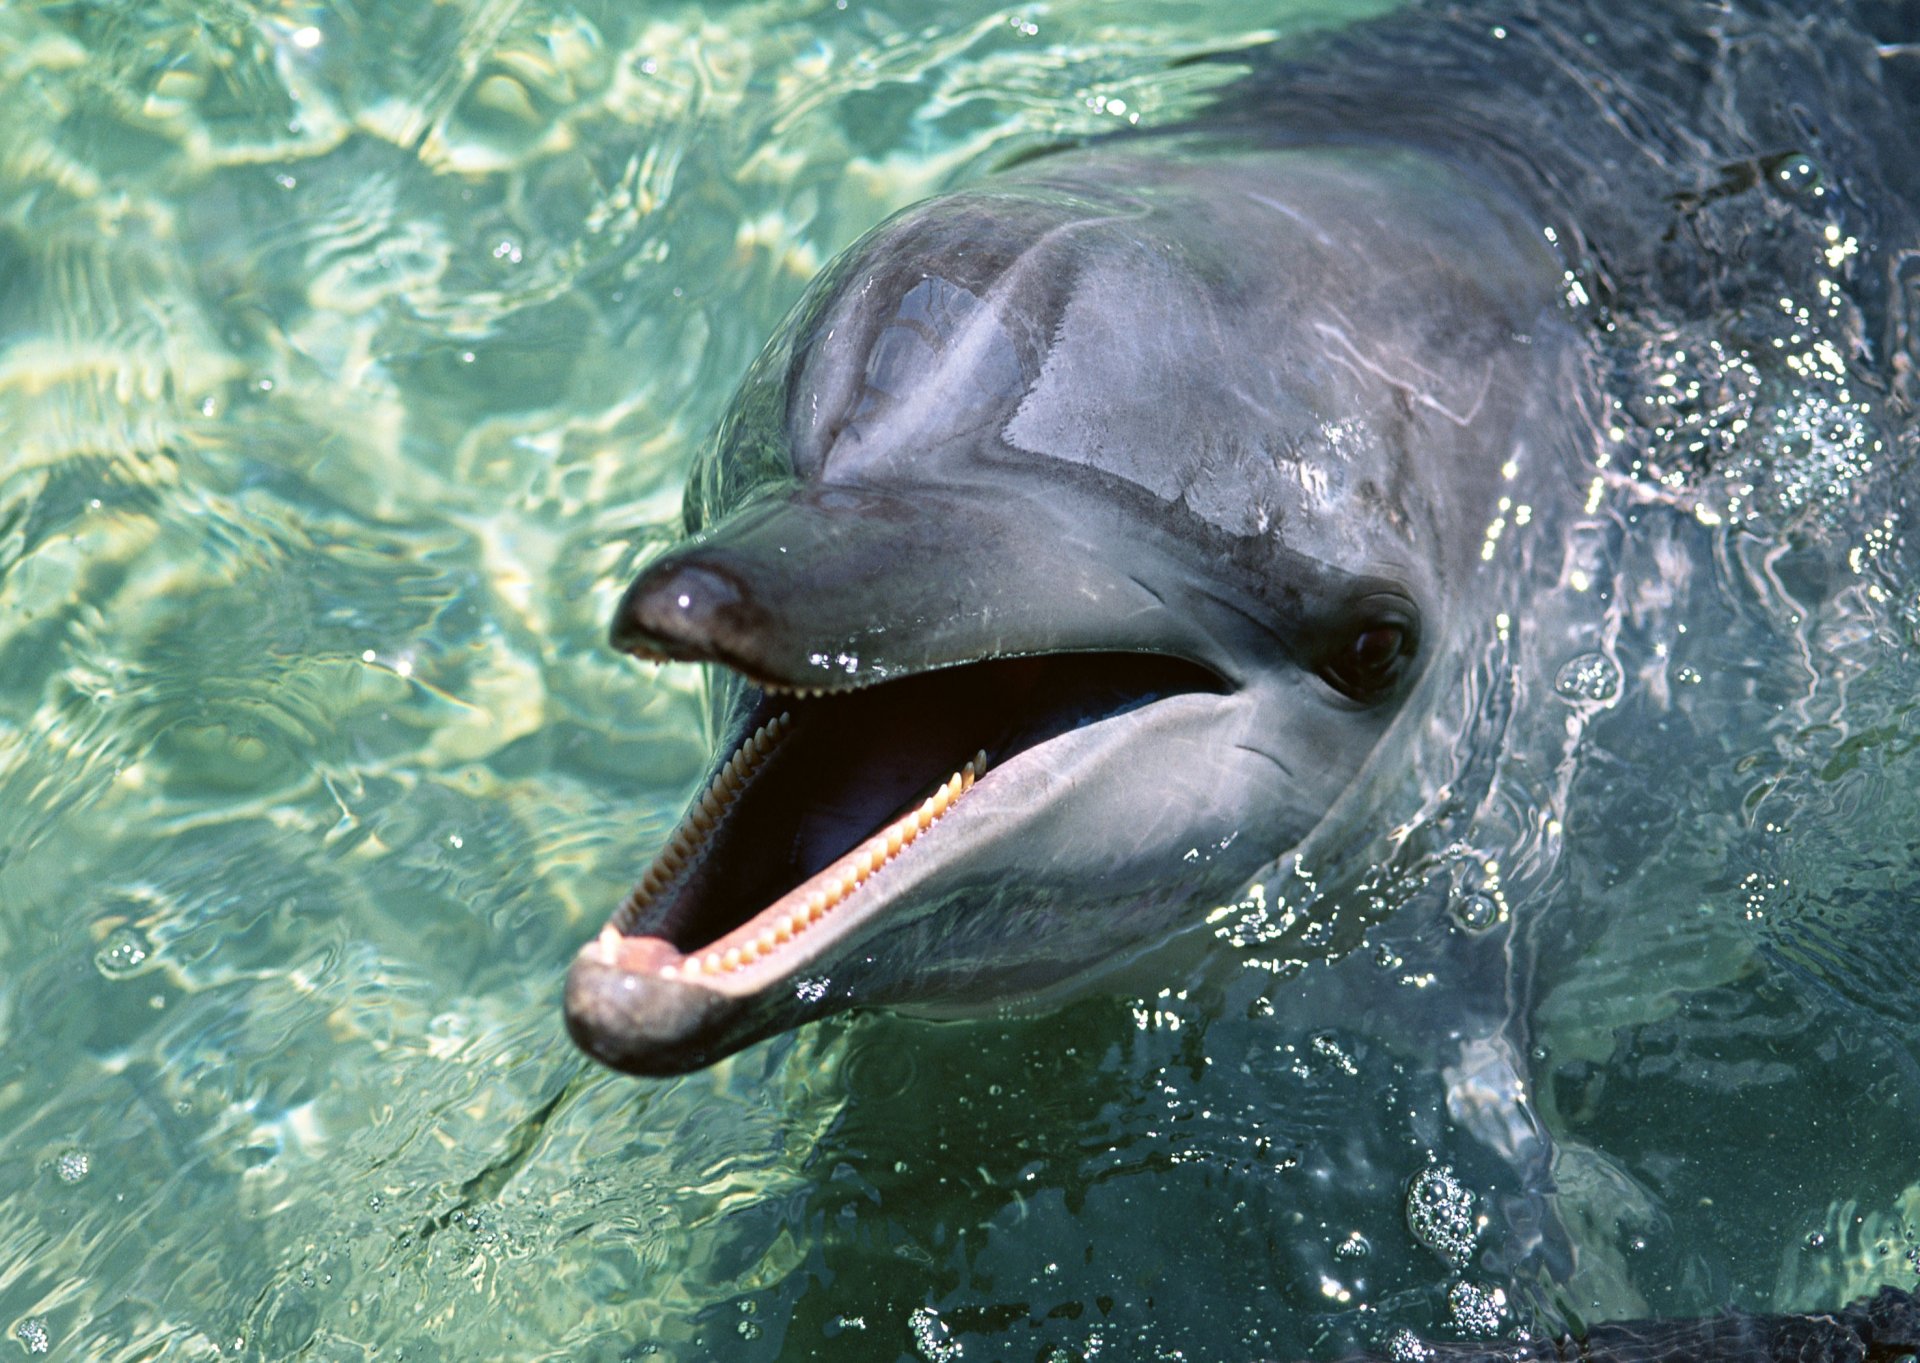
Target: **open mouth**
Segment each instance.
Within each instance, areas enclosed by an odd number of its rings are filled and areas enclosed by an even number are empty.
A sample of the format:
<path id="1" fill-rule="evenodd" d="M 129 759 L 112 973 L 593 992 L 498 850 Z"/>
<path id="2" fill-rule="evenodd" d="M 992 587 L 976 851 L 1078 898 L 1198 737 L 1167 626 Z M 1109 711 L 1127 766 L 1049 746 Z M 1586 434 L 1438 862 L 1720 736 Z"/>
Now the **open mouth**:
<path id="1" fill-rule="evenodd" d="M 1104 652 L 1043 655 L 962 664 L 842 692 L 813 695 L 762 687 L 737 714 L 736 743 L 629 898 L 586 952 L 607 966 L 744 996 L 795 972 L 864 917 L 862 906 L 881 902 L 891 870 L 940 842 L 955 810 L 982 800 L 1018 809 L 1023 782 L 1050 739 L 1179 694 L 1227 692 L 1227 684 L 1205 667 L 1165 655 Z"/>

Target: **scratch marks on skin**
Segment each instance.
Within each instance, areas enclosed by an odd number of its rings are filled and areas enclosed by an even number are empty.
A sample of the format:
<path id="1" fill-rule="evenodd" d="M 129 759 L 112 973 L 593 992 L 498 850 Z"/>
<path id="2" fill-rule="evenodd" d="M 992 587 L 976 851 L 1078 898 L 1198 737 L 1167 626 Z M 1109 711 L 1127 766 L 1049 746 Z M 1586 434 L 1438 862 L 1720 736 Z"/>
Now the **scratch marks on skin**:
<path id="1" fill-rule="evenodd" d="M 1249 201 L 1259 204 L 1304 227 L 1311 233 L 1318 244 L 1328 248 L 1336 247 L 1336 241 L 1325 232 L 1311 219 L 1292 207 L 1257 193 L 1248 191 L 1245 196 Z"/>
<path id="2" fill-rule="evenodd" d="M 1449 405 L 1423 384 L 1437 382 L 1438 376 L 1407 359 L 1402 363 L 1417 374 L 1412 378 L 1391 372 L 1376 359 L 1360 351 L 1343 328 L 1326 322 L 1315 322 L 1312 329 L 1332 346 L 1327 357 L 1347 367 L 1358 376 L 1374 378 L 1404 393 L 1412 403 L 1435 412 L 1458 427 L 1469 427 L 1478 415 L 1492 386 L 1492 364 L 1485 365 L 1471 405 L 1463 412 Z"/>
<path id="3" fill-rule="evenodd" d="M 1288 764 L 1275 754 L 1260 748 L 1243 743 L 1233 745 L 1239 750 L 1264 759 L 1274 765 L 1290 783 L 1295 782 L 1295 774 Z"/>
<path id="4" fill-rule="evenodd" d="M 1163 606 L 1167 605 L 1165 596 L 1137 573 L 1129 572 L 1128 576 L 1130 581 L 1140 589 L 1158 605 Z"/>

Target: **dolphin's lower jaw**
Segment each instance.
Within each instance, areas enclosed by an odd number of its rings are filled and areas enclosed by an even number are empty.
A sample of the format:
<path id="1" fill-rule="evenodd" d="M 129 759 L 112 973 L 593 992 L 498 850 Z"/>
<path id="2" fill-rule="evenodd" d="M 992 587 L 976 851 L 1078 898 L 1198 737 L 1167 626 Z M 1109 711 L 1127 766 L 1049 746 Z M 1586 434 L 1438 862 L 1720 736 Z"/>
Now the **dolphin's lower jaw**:
<path id="1" fill-rule="evenodd" d="M 1150 761 L 1158 728 L 1209 730 L 1215 721 L 1190 712 L 1228 701 L 1227 685 L 1199 665 L 1161 655 L 1104 653 L 989 660 L 820 696 L 756 686 L 736 709 L 735 741 L 629 899 L 579 953 L 568 976 L 565 1005 L 569 1029 L 581 1047 L 611 1066 L 639 1074 L 671 1074 L 697 1068 L 777 1030 L 857 1002 L 915 1002 L 915 986 L 941 986 L 902 961 L 900 977 L 854 968 L 865 987 L 853 998 L 836 984 L 853 949 L 893 926 L 900 914 L 965 913 L 969 878 L 991 879 L 997 866 L 976 866 L 981 849 L 1003 846 L 1061 801 L 1099 800 L 1103 792 L 1082 788 L 1113 776 L 1114 756 L 1138 747 Z M 1100 961 L 1099 938 L 1083 942 L 1082 970 Z M 1150 782 L 1152 770 L 1126 771 L 1122 776 Z M 1126 947 L 1125 937 L 1108 937 L 1107 950 Z M 1003 982 L 1024 973 L 1002 968 Z"/>

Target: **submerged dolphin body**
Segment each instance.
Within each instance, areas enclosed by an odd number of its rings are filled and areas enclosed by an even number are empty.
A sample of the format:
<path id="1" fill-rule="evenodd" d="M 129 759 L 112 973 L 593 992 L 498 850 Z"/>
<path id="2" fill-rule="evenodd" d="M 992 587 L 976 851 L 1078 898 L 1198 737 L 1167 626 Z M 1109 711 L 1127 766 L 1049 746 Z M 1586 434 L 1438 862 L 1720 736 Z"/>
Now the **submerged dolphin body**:
<path id="1" fill-rule="evenodd" d="M 1700 1320 L 1632 1321 L 1597 1325 L 1579 1335 L 1522 1342 L 1423 1342 L 1405 1353 L 1426 1363 L 1645 1363 L 1891 1363 L 1913 1357 L 1920 1344 L 1920 1297 L 1891 1287 L 1833 1312 L 1801 1315 L 1728 1314 Z"/>
<path id="2" fill-rule="evenodd" d="M 908 211 L 861 242 L 820 279 L 748 377 L 687 495 L 688 542 L 647 568 L 620 604 L 613 640 L 639 657 L 708 661 L 727 670 L 720 769 L 643 885 L 574 963 L 565 1000 L 572 1035 L 604 1063 L 643 1074 L 685 1070 L 824 1013 L 867 1002 L 958 1012 L 1046 994 L 1159 941 L 1319 827 L 1389 733 L 1457 686 L 1459 639 L 1484 628 L 1482 550 L 1505 480 L 1536 459 L 1571 338 L 1560 299 L 1562 267 L 1517 199 L 1435 158 L 1389 148 L 1259 147 L 1190 136 L 1071 152 Z"/>

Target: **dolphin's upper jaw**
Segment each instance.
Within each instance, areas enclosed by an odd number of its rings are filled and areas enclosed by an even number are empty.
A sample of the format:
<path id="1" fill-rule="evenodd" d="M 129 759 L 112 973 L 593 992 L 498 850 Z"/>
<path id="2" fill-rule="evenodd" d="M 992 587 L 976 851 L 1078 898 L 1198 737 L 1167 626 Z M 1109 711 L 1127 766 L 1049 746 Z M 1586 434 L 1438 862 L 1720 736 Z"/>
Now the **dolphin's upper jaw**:
<path id="1" fill-rule="evenodd" d="M 579 953 L 567 986 L 569 1028 L 587 1050 L 616 1067 L 652 1074 L 693 1068 L 807 1014 L 796 984 L 840 955 L 835 949 L 901 906 L 930 877 L 964 876 L 969 846 L 1048 799 L 1046 746 L 1055 738 L 1098 722 L 1123 746 L 1128 722 L 1163 698 L 1224 691 L 1224 683 L 1193 663 L 1152 655 L 1101 654 L 994 660 L 933 671 L 856 690 L 812 696 L 755 687 L 736 711 L 735 740 L 630 898 Z"/>

